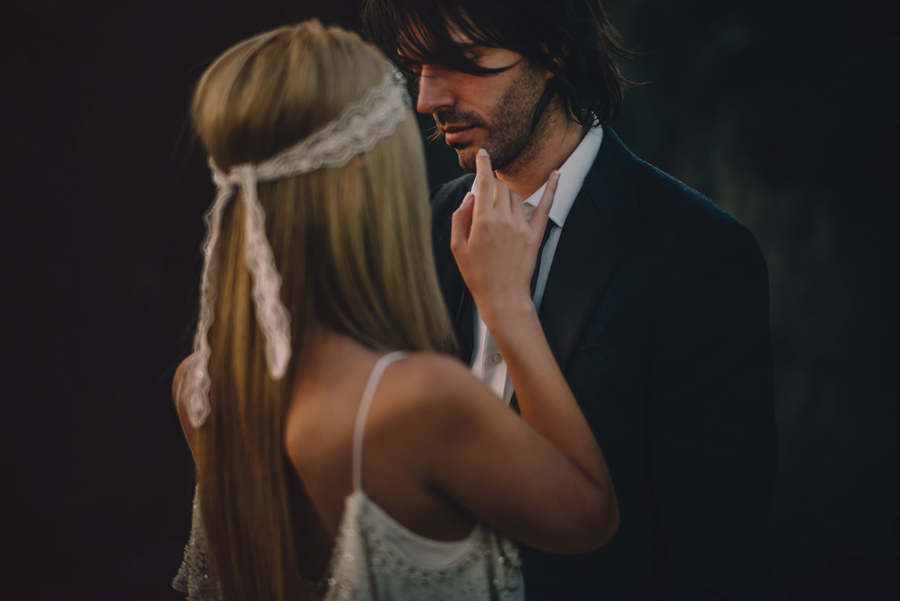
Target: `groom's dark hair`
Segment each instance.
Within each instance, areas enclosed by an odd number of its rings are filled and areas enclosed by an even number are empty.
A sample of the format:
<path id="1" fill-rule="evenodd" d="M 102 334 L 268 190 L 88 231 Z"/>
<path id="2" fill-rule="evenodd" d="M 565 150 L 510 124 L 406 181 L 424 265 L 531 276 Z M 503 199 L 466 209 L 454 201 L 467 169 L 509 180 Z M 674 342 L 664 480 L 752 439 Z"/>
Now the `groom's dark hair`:
<path id="1" fill-rule="evenodd" d="M 595 117 L 602 123 L 612 122 L 621 110 L 626 80 L 616 62 L 616 58 L 632 56 L 607 18 L 599 0 L 364 0 L 363 23 L 367 37 L 408 75 L 413 94 L 417 92 L 417 78 L 408 67 L 410 61 L 438 64 L 459 72 L 488 76 L 505 70 L 480 67 L 453 38 L 453 32 L 460 32 L 477 45 L 514 50 L 534 64 L 545 68 L 553 74 L 535 110 L 533 125 L 537 124 L 543 112 L 556 95 L 570 120 L 583 125 L 590 125 Z"/>

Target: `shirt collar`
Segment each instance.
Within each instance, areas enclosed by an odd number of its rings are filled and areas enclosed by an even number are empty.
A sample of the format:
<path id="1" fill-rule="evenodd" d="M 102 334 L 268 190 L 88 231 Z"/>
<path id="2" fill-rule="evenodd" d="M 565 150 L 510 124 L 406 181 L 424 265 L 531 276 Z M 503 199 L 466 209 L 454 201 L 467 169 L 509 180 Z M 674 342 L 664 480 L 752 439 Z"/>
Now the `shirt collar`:
<path id="1" fill-rule="evenodd" d="M 562 228 L 587 175 L 597 156 L 602 142 L 603 130 L 600 124 L 597 123 L 588 131 L 580 143 L 559 169 L 560 178 L 549 217 L 558 227 Z M 546 182 L 524 202 L 533 206 L 537 206 L 546 187 Z"/>

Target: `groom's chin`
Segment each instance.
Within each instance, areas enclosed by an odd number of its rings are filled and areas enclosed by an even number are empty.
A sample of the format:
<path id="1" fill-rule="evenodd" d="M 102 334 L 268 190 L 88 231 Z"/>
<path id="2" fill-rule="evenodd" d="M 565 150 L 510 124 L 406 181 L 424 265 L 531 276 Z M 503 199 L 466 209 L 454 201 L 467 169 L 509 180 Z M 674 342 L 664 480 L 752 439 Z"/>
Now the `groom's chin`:
<path id="1" fill-rule="evenodd" d="M 475 158 L 477 150 L 468 147 L 464 148 L 456 148 L 456 150 L 460 167 L 465 171 L 469 173 L 475 173 L 476 169 Z"/>

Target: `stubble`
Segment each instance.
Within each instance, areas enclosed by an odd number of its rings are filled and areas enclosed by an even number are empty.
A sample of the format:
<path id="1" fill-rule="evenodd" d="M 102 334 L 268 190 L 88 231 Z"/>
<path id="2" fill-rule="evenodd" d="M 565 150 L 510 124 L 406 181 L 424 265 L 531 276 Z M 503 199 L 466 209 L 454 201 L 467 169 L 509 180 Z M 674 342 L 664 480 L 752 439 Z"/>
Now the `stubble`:
<path id="1" fill-rule="evenodd" d="M 538 154 L 547 136 L 549 125 L 546 111 L 532 132 L 532 121 L 536 106 L 544 90 L 544 82 L 536 68 L 525 64 L 520 75 L 506 90 L 487 119 L 479 119 L 473 115 L 453 114 L 446 113 L 437 116 L 443 122 L 469 122 L 481 127 L 486 133 L 483 147 L 489 152 L 494 170 L 512 174 L 529 165 L 532 158 Z M 468 172 L 475 172 L 475 155 L 478 148 L 449 144 L 457 151 L 460 166 Z"/>

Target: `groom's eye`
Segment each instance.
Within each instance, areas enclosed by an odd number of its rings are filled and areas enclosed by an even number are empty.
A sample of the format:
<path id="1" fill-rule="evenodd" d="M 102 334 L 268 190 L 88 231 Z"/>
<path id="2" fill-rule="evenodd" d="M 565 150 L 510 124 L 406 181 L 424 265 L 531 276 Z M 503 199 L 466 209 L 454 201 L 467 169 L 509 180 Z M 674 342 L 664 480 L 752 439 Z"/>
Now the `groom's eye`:
<path id="1" fill-rule="evenodd" d="M 474 63 L 480 66 L 481 61 L 490 50 L 490 49 L 482 46 L 471 44 L 466 44 L 460 48 L 462 54 L 465 59 Z"/>

